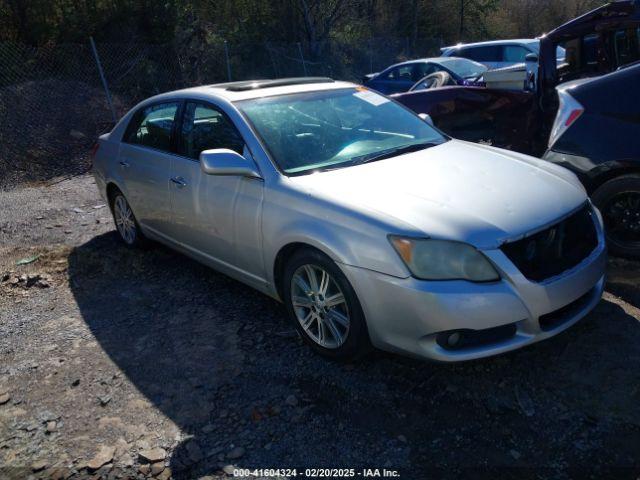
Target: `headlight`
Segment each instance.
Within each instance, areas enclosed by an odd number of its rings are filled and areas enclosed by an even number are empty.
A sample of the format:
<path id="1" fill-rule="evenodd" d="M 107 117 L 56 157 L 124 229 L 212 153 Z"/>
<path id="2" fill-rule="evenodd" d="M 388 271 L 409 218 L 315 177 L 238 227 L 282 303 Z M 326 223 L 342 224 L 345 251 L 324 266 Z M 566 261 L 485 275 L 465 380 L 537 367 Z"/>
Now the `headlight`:
<path id="1" fill-rule="evenodd" d="M 421 239 L 393 236 L 389 236 L 391 243 L 413 275 L 419 279 L 430 280 L 447 280 L 462 279 L 478 282 L 497 281 L 500 276 L 485 256 L 472 246 L 464 243 L 443 240 Z"/>

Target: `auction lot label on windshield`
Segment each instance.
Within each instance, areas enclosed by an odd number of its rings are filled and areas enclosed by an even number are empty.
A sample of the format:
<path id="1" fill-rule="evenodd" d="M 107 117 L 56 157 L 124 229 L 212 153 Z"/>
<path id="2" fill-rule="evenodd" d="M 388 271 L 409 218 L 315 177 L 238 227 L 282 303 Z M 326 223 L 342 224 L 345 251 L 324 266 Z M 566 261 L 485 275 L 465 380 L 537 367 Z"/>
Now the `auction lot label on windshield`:
<path id="1" fill-rule="evenodd" d="M 278 468 L 248 469 L 238 468 L 233 470 L 233 477 L 247 479 L 258 477 L 263 478 L 267 477 L 280 479 L 293 478 L 321 478 L 334 479 L 357 478 L 400 478 L 400 473 L 396 470 L 385 468 L 364 468 L 360 469 L 346 468 L 306 468 L 302 469 L 290 468 Z"/>
<path id="2" fill-rule="evenodd" d="M 389 100 L 383 96 L 369 90 L 362 90 L 354 94 L 354 96 L 363 100 L 375 106 L 378 106 L 389 102 Z"/>

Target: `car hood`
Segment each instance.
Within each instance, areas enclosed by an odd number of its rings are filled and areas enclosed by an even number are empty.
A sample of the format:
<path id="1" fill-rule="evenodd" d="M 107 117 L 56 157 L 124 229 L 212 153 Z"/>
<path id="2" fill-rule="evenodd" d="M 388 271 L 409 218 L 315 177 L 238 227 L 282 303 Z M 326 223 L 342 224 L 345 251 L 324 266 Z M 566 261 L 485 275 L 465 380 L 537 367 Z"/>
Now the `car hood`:
<path id="1" fill-rule="evenodd" d="M 507 241 L 513 240 L 551 224 L 580 206 L 587 200 L 586 192 L 574 174 L 563 168 L 535 158 L 505 150 L 452 140 L 441 145 L 424 150 L 362 165 L 290 178 L 291 182 L 309 194 L 336 204 L 375 216 L 377 220 L 393 224 L 401 233 L 463 241 L 484 249 L 495 248 Z"/>

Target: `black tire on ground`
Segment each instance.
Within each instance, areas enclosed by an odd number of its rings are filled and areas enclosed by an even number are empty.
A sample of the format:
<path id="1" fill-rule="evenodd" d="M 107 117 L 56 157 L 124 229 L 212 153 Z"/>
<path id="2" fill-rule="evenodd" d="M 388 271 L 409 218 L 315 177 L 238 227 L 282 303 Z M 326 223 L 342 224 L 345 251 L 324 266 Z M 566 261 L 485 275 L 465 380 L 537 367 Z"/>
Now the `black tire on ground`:
<path id="1" fill-rule="evenodd" d="M 634 221 L 640 223 L 640 218 L 634 215 L 640 212 L 640 204 L 636 203 L 640 200 L 640 174 L 628 174 L 613 179 L 606 182 L 594 191 L 592 195 L 592 199 L 594 203 L 599 209 L 603 217 L 605 225 L 605 231 L 609 250 L 613 255 L 638 259 L 640 256 L 640 231 L 638 229 L 634 239 L 621 239 L 611 227 L 614 222 L 614 213 L 613 206 L 616 200 L 624 196 L 631 196 L 635 199 L 632 202 L 635 208 L 629 221 Z"/>
<path id="2" fill-rule="evenodd" d="M 334 360 L 345 361 L 352 361 L 360 359 L 372 349 L 363 312 L 359 301 L 353 288 L 339 267 L 329 257 L 314 249 L 299 249 L 288 261 L 284 269 L 282 283 L 283 300 L 289 318 L 304 341 L 314 350 L 321 355 Z M 318 267 L 327 272 L 344 295 L 349 315 L 349 327 L 344 343 L 336 348 L 327 348 L 321 345 L 311 338 L 301 325 L 293 305 L 292 292 L 292 281 L 295 271 L 306 265 Z"/>
<path id="3" fill-rule="evenodd" d="M 147 248 L 149 244 L 149 240 L 145 237 L 131 208 L 124 194 L 118 189 L 115 187 L 109 196 L 109 204 L 118 236 L 125 245 L 130 248 Z M 116 217 L 116 206 L 119 201 L 124 201 L 125 204 L 131 212 L 131 216 L 134 226 L 133 231 L 133 235 L 127 238 L 118 226 L 118 223 Z"/>
<path id="4" fill-rule="evenodd" d="M 417 82 L 411 87 L 410 91 L 431 89 L 443 87 L 443 86 L 456 85 L 456 82 L 448 72 L 436 72 L 426 76 Z"/>

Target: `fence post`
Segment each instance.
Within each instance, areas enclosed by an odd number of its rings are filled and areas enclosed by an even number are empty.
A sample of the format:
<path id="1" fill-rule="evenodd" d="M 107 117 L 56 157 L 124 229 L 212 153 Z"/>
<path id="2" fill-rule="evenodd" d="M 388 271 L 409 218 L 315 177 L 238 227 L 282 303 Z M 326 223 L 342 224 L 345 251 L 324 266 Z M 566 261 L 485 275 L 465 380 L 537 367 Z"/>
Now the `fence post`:
<path id="1" fill-rule="evenodd" d="M 229 54 L 228 48 L 228 44 L 227 40 L 224 40 L 224 46 L 226 61 L 228 80 L 228 81 L 232 81 L 232 77 L 231 70 Z"/>
<path id="2" fill-rule="evenodd" d="M 302 63 L 304 74 L 305 77 L 309 75 L 307 75 L 307 70 L 305 60 L 304 58 L 302 49 L 301 44 L 299 41 L 297 44 L 301 61 Z"/>
<path id="3" fill-rule="evenodd" d="M 374 73 L 373 64 L 373 53 L 372 40 L 370 37 L 368 42 L 369 50 L 369 63 L 370 67 L 369 69 L 369 73 Z"/>
<path id="4" fill-rule="evenodd" d="M 117 123 L 117 116 L 113 105 L 111 96 L 105 76 L 103 70 L 97 50 L 94 40 L 92 36 L 89 36 L 90 42 L 94 56 L 101 80 L 104 88 L 108 104 L 112 114 L 114 124 Z"/>

